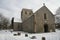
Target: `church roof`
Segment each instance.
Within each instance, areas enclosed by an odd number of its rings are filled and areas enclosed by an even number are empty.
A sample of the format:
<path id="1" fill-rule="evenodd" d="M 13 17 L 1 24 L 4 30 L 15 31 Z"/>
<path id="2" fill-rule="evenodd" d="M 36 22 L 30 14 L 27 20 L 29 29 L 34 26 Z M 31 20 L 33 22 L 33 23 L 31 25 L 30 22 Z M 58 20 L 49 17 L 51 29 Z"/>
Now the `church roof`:
<path id="1" fill-rule="evenodd" d="M 45 4 L 43 4 L 43 6 L 35 12 L 35 13 L 43 9 L 44 8 L 48 10 L 46 11 L 48 11 L 54 16 L 52 12 L 47 8 Z"/>
<path id="2" fill-rule="evenodd" d="M 28 11 L 32 11 L 32 9 L 28 9 L 24 8 L 22 10 Z"/>

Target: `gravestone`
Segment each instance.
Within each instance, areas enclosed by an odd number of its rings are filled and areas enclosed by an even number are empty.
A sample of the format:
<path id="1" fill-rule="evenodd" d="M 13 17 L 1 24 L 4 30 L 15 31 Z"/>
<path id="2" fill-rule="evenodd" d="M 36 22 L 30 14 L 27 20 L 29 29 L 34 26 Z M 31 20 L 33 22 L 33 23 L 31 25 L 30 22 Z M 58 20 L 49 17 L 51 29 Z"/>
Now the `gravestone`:
<path id="1" fill-rule="evenodd" d="M 19 35 L 21 35 L 21 33 L 16 33 Z"/>
<path id="2" fill-rule="evenodd" d="M 25 34 L 25 37 L 28 37 L 28 34 Z"/>
<path id="3" fill-rule="evenodd" d="M 45 40 L 45 37 L 42 37 L 42 40 Z"/>

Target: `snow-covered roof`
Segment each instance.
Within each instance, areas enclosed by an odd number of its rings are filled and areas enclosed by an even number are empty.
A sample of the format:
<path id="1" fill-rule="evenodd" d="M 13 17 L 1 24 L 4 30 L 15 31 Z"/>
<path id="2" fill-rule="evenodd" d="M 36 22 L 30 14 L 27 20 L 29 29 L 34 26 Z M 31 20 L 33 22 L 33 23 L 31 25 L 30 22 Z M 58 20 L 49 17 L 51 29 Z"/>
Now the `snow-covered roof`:
<path id="1" fill-rule="evenodd" d="M 14 18 L 14 22 L 18 22 L 22 23 L 22 20 L 19 18 Z"/>

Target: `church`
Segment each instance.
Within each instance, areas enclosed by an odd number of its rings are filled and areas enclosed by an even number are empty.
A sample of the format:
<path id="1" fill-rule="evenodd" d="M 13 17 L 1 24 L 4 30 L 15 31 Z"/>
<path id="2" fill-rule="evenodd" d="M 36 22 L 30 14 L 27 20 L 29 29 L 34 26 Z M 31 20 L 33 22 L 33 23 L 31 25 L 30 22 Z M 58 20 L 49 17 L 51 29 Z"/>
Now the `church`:
<path id="1" fill-rule="evenodd" d="M 33 13 L 32 9 L 28 9 L 24 8 L 21 10 L 21 15 L 22 23 L 18 22 L 14 22 L 13 26 L 13 30 L 16 31 L 22 31 L 32 33 L 38 33 L 51 32 L 55 32 L 55 18 L 52 12 L 47 8 L 45 4 L 43 4 L 43 6 L 34 13 Z"/>

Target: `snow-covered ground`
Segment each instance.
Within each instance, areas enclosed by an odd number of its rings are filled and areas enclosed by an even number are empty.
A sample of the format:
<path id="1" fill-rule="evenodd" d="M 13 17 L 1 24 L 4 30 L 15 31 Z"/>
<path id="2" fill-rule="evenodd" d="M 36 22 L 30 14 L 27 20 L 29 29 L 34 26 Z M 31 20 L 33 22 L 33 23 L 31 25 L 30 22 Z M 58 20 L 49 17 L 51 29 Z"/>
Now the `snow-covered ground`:
<path id="1" fill-rule="evenodd" d="M 47 40 L 60 40 L 60 30 L 56 29 L 56 32 L 44 33 L 39 33 L 33 34 L 21 32 L 20 31 L 21 35 L 14 36 L 14 34 L 17 34 L 19 32 L 12 32 L 9 30 L 0 30 L 0 40 L 42 40 L 42 37 L 45 37 L 46 39 Z M 32 35 L 33 36 L 37 37 L 35 39 L 31 39 Z M 25 34 L 28 34 L 28 37 L 25 37 Z"/>

